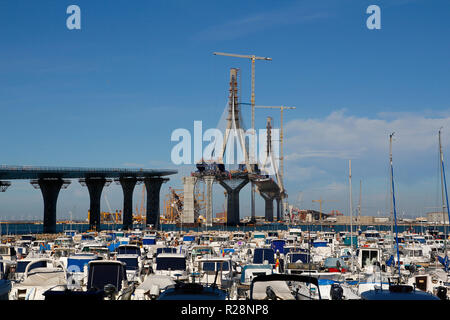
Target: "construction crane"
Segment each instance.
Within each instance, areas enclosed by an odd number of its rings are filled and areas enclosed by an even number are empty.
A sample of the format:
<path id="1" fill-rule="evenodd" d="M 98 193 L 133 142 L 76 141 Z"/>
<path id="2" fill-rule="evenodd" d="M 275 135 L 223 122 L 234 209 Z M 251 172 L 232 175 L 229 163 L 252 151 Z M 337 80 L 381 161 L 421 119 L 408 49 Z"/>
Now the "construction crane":
<path id="1" fill-rule="evenodd" d="M 260 57 L 253 55 L 247 55 L 235 54 L 218 52 L 214 52 L 213 55 L 218 55 L 234 57 L 251 59 L 252 67 L 251 84 L 251 88 L 252 92 L 251 93 L 252 115 L 251 126 L 253 131 L 255 127 L 254 122 L 254 115 L 255 99 L 255 95 L 254 91 L 255 87 L 255 61 L 257 60 L 261 60 L 272 61 L 272 59 L 268 57 Z"/>
<path id="2" fill-rule="evenodd" d="M 312 200 L 312 202 L 318 202 L 319 204 L 319 220 L 322 221 L 322 203 L 326 201 L 327 202 L 336 202 L 339 200 L 325 200 L 321 198 L 317 200 Z"/>
<path id="3" fill-rule="evenodd" d="M 254 156 L 255 150 L 255 119 L 254 121 L 255 109 L 255 61 L 258 60 L 272 61 L 272 58 L 266 57 L 261 57 L 253 55 L 246 55 L 229 53 L 217 52 L 213 52 L 214 55 L 217 55 L 233 57 L 251 59 L 251 107 L 252 105 L 251 112 L 251 124 L 252 140 L 250 154 L 250 163 L 254 164 L 255 162 Z M 251 183 L 251 215 L 253 220 L 255 217 L 255 187 L 254 183 Z"/>
<path id="4" fill-rule="evenodd" d="M 136 203 L 136 216 L 134 217 L 134 221 L 135 219 L 137 223 L 143 223 L 145 220 L 145 205 L 144 207 L 145 199 L 145 186 L 143 183 L 142 188 L 142 197 L 140 203 L 140 209 L 138 212 L 138 207 Z"/>
<path id="5" fill-rule="evenodd" d="M 281 180 L 283 183 L 284 175 L 284 164 L 283 145 L 283 111 L 286 109 L 296 109 L 296 107 L 280 106 L 255 106 L 255 108 L 280 109 L 280 172 Z M 281 184 L 280 188 L 283 193 L 284 191 L 284 186 L 282 185 Z"/>

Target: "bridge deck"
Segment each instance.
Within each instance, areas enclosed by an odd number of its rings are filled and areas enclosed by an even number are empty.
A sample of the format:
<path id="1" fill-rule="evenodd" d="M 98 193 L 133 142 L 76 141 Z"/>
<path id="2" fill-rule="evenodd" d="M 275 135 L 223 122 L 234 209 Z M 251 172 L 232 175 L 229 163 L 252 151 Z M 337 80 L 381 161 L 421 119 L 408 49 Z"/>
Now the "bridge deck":
<path id="1" fill-rule="evenodd" d="M 25 166 L 16 166 L 0 165 L 0 179 L 8 180 L 17 179 L 28 179 L 51 178 L 62 178 L 71 179 L 93 177 L 113 178 L 128 177 L 157 177 L 175 174 L 179 171 L 175 170 L 167 169 L 150 169 L 110 168 L 93 168 L 71 167 L 47 167 Z"/>

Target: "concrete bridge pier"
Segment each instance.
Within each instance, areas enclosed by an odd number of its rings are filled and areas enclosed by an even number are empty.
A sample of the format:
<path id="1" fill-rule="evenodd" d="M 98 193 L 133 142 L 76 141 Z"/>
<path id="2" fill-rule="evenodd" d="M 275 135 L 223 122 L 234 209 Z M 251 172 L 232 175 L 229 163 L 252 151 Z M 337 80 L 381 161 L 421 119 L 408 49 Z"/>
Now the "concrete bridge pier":
<path id="1" fill-rule="evenodd" d="M 123 217 L 122 215 L 123 223 L 123 229 L 128 230 L 132 228 L 133 222 L 133 194 L 135 186 L 138 181 L 136 177 L 121 177 L 121 178 L 114 180 L 122 186 L 123 196 L 124 197 L 123 204 Z"/>
<path id="2" fill-rule="evenodd" d="M 37 180 L 31 180 L 30 184 L 31 183 L 35 189 L 40 189 L 43 197 L 44 205 L 43 233 L 56 233 L 56 217 L 57 199 L 61 188 L 66 188 L 70 184 L 70 180 L 64 180 L 60 178 L 41 178 Z"/>
<path id="3" fill-rule="evenodd" d="M 273 222 L 274 210 L 273 202 L 274 198 L 263 193 L 261 193 L 261 195 L 265 201 L 265 220 L 268 221 Z"/>
<path id="4" fill-rule="evenodd" d="M 212 187 L 215 179 L 214 176 L 205 176 L 204 179 L 206 186 L 207 195 L 206 196 L 206 226 L 211 226 L 213 225 L 213 221 L 212 216 L 213 216 L 212 197 L 213 197 L 212 192 Z"/>
<path id="5" fill-rule="evenodd" d="M 227 193 L 227 226 L 235 226 L 239 224 L 240 220 L 239 196 L 241 189 L 249 182 L 248 178 L 244 179 L 235 179 L 238 180 L 242 180 L 241 182 L 234 186 L 231 185 L 222 180 L 219 182 L 226 191 Z"/>
<path id="6" fill-rule="evenodd" d="M 80 179 L 79 181 L 83 186 L 87 186 L 89 193 L 90 198 L 89 221 L 90 229 L 97 230 L 95 231 L 100 231 L 101 227 L 100 206 L 101 196 L 104 186 L 108 186 L 112 181 L 111 179 L 107 179 L 102 177 L 87 177 L 89 178 Z"/>
<path id="7" fill-rule="evenodd" d="M 277 221 L 281 221 L 283 217 L 282 216 L 282 203 L 281 198 L 276 197 L 278 198 L 276 198 L 277 214 Z"/>
<path id="8" fill-rule="evenodd" d="M 146 221 L 146 225 L 153 225 L 153 228 L 158 229 L 160 224 L 160 191 L 161 185 L 169 180 L 168 178 L 154 177 L 143 178 L 147 193 L 147 200 Z"/>
<path id="9" fill-rule="evenodd" d="M 181 222 L 186 225 L 195 224 L 195 186 L 198 179 L 195 177 L 189 176 L 182 178 L 183 184 L 183 194 L 184 198 L 183 205 L 183 213 L 181 217 Z"/>

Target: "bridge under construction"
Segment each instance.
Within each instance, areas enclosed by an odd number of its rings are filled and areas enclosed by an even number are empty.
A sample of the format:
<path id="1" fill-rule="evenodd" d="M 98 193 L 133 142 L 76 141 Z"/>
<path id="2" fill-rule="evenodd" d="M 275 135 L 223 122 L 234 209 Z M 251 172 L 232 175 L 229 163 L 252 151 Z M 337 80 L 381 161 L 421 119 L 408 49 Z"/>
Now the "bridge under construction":
<path id="1" fill-rule="evenodd" d="M 274 221 L 274 199 L 276 203 L 276 220 L 279 221 L 283 219 L 282 199 L 286 198 L 287 194 L 283 186 L 282 175 L 275 160 L 274 153 L 272 149 L 271 127 L 271 117 L 267 122 L 267 135 L 265 163 L 258 164 L 254 156 L 255 144 L 251 149 L 245 141 L 244 130 L 241 113 L 238 84 L 239 74 L 239 69 L 230 68 L 229 99 L 225 112 L 226 118 L 226 125 L 223 143 L 221 146 L 215 146 L 210 158 L 206 159 L 202 158 L 196 165 L 196 170 L 192 172 L 190 176 L 183 177 L 183 208 L 180 222 L 184 225 L 195 225 L 198 221 L 198 215 L 195 208 L 196 204 L 195 190 L 197 182 L 203 182 L 206 186 L 205 209 L 205 226 L 212 226 L 213 220 L 213 212 L 212 201 L 213 196 L 212 187 L 214 183 L 218 183 L 224 188 L 226 196 L 226 225 L 231 226 L 239 225 L 240 221 L 239 196 L 240 191 L 250 182 L 265 201 L 265 220 L 269 222 Z M 244 163 L 240 163 L 237 170 L 227 170 L 224 161 L 224 154 L 231 136 L 236 137 L 244 157 Z M 267 173 L 268 161 L 273 170 L 276 181 Z M 254 202 L 252 204 L 251 222 L 255 222 Z M 256 134 L 253 127 L 251 133 Z M 255 199 L 252 194 L 252 202 Z M 213 155 L 218 155 L 216 159 Z"/>
<path id="2" fill-rule="evenodd" d="M 10 180 L 29 180 L 33 187 L 41 190 L 44 203 L 43 233 L 56 233 L 56 211 L 58 195 L 61 189 L 66 189 L 73 179 L 78 179 L 79 183 L 87 187 L 90 199 L 89 218 L 90 229 L 100 230 L 101 220 L 100 199 L 104 187 L 110 185 L 113 181 L 122 186 L 123 194 L 123 209 L 122 216 L 124 229 L 130 229 L 133 223 L 132 202 L 135 184 L 144 183 L 147 193 L 146 224 L 158 228 L 160 221 L 160 189 L 162 184 L 170 179 L 165 176 L 176 174 L 177 170 L 132 169 L 116 168 L 88 168 L 11 166 L 0 165 L 0 191 L 4 192 L 11 184 Z"/>

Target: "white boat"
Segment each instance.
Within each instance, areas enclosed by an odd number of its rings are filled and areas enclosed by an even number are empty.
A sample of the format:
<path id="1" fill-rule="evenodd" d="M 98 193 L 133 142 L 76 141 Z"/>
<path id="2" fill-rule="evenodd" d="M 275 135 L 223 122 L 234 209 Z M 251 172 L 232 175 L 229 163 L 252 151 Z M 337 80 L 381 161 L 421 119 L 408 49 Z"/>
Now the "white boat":
<path id="1" fill-rule="evenodd" d="M 189 271 L 187 268 L 185 255 L 177 253 L 160 253 L 155 259 L 153 266 L 153 270 L 154 274 L 159 275 L 163 275 L 171 277 L 175 280 L 188 280 Z"/>
<path id="2" fill-rule="evenodd" d="M 215 282 L 217 286 L 221 288 L 230 288 L 232 284 L 233 278 L 233 266 L 232 261 L 229 256 L 223 257 L 205 258 L 199 259 L 199 268 L 194 271 L 200 273 L 199 278 L 199 282 L 203 284 L 209 285 Z"/>
<path id="3" fill-rule="evenodd" d="M 9 300 L 44 300 L 45 298 L 44 293 L 51 288 L 58 286 L 63 286 L 67 284 L 67 271 L 61 262 L 57 262 L 51 259 L 45 258 L 29 262 L 26 267 L 21 281 L 14 282 L 11 290 L 9 294 Z M 46 264 L 46 266 L 42 268 L 41 264 Z M 34 266 L 38 265 L 38 267 Z"/>

